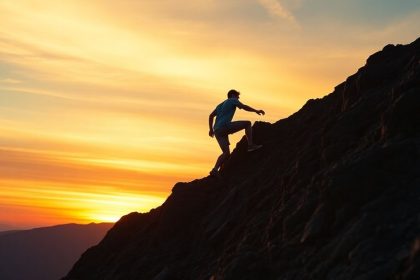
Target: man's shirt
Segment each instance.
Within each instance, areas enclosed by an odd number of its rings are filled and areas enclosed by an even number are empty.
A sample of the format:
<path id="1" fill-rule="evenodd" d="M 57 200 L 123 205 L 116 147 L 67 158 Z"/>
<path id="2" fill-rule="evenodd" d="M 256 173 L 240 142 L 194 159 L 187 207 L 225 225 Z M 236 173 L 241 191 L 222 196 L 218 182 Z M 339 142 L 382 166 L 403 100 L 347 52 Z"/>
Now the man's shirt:
<path id="1" fill-rule="evenodd" d="M 236 98 L 228 98 L 228 99 L 218 105 L 215 110 L 216 112 L 216 120 L 214 126 L 214 130 L 216 130 L 231 122 L 232 120 L 237 107 L 241 108 L 243 106 L 241 102 Z"/>

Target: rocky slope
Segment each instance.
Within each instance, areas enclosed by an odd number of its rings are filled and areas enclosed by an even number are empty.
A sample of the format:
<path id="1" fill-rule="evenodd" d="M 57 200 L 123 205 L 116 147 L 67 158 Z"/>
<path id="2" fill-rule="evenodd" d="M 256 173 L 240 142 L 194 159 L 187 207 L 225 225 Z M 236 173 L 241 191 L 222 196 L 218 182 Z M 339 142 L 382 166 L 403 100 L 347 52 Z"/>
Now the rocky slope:
<path id="1" fill-rule="evenodd" d="M 310 100 L 296 113 L 274 124 L 255 123 L 256 142 L 264 144 L 264 149 L 251 153 L 246 153 L 244 138 L 237 146 L 223 170 L 223 181 L 208 177 L 186 183 L 177 183 L 164 205 L 145 214 L 132 213 L 122 218 L 98 245 L 86 251 L 65 279 L 69 280 L 186 279 L 337 279 L 420 279 L 420 39 L 408 45 L 388 45 L 381 51 L 369 57 L 366 64 L 328 95 L 321 99 Z"/>
<path id="2" fill-rule="evenodd" d="M 38 228 L 27 230 L 0 232 L 0 280 L 55 280 L 66 275 L 69 271 L 74 263 L 86 249 L 96 244 L 102 239 L 113 224 L 109 223 L 104 223 L 96 224 L 92 223 L 87 225 L 73 224 L 69 224 Z"/>

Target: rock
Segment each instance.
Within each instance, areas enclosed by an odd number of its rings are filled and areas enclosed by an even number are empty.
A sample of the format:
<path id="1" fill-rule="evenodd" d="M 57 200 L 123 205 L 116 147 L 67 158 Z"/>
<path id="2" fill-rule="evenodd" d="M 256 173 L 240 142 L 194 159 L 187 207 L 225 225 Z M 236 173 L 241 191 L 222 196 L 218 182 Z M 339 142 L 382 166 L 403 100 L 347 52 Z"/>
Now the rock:
<path id="1" fill-rule="evenodd" d="M 369 57 L 366 64 L 328 95 L 320 99 L 309 100 L 300 110 L 289 117 L 272 124 L 257 122 L 254 127 L 255 137 L 265 148 L 253 153 L 247 153 L 245 139 L 239 142 L 222 171 L 223 182 L 208 177 L 186 183 L 177 183 L 163 205 L 148 213 L 133 213 L 122 218 L 99 244 L 85 252 L 64 280 L 77 280 L 183 279 L 188 280 L 282 279 L 347 280 L 390 279 L 399 280 L 420 279 L 420 229 L 419 225 L 420 201 L 420 98 L 420 39 L 408 45 L 388 45 L 381 51 Z"/>

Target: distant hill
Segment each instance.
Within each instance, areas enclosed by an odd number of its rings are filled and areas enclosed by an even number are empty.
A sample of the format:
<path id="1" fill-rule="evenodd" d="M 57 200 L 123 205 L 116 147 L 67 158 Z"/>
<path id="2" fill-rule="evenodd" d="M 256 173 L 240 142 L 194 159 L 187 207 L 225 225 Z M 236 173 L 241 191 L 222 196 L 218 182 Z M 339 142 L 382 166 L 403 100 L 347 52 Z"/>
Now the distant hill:
<path id="1" fill-rule="evenodd" d="M 6 231 L 0 231 L 0 237 L 4 235 L 5 235 L 18 232 L 21 230 L 10 230 Z"/>
<path id="2" fill-rule="evenodd" d="M 96 244 L 104 237 L 106 233 L 113 224 L 109 223 L 93 224 L 86 225 L 72 224 L 61 225 L 24 230 L 0 232 L 0 280 L 55 280 L 59 279 L 68 273 L 74 263 L 86 249 Z"/>
<path id="3" fill-rule="evenodd" d="M 247 153 L 245 138 L 241 140 L 222 171 L 222 179 L 207 177 L 187 183 L 177 183 L 166 201 L 159 207 L 147 213 L 131 213 L 120 219 L 101 242 L 84 253 L 65 279 L 74 280 L 303 280 L 420 280 L 420 38 L 408 45 L 388 45 L 368 58 L 366 65 L 335 88 L 332 93 L 320 99 L 310 100 L 296 113 L 273 124 L 257 122 L 254 126 L 255 142 L 265 145 L 261 150 Z"/>

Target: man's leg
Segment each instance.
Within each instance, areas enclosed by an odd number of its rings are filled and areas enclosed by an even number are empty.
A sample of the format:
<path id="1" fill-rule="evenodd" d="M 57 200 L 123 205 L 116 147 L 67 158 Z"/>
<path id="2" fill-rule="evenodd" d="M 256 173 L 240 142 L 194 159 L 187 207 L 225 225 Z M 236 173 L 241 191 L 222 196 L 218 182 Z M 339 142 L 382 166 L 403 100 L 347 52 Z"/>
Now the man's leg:
<path id="1" fill-rule="evenodd" d="M 231 122 L 228 126 L 227 131 L 228 129 L 228 134 L 231 134 L 239 131 L 243 129 L 245 129 L 245 134 L 247 139 L 248 145 L 248 151 L 253 151 L 258 149 L 262 147 L 262 145 L 257 145 L 253 143 L 252 129 L 251 122 L 249 121 L 234 121 L 236 122 Z"/>
<path id="2" fill-rule="evenodd" d="M 233 121 L 235 122 L 231 122 L 228 127 L 228 133 L 231 134 L 235 133 L 243 129 L 245 129 L 245 134 L 247 139 L 248 145 L 249 146 L 253 146 L 252 128 L 251 123 L 250 121 Z"/>
<path id="3" fill-rule="evenodd" d="M 248 146 L 252 146 L 253 144 L 252 129 L 251 122 L 248 121 L 249 125 L 248 123 L 245 129 L 245 134 L 247 139 L 248 145 Z"/>
<path id="4" fill-rule="evenodd" d="M 229 158 L 230 154 L 229 147 L 228 150 L 223 152 L 218 158 L 214 167 L 213 170 L 218 171 L 226 161 Z"/>
<path id="5" fill-rule="evenodd" d="M 218 170 L 219 170 L 229 157 L 230 155 L 230 151 L 229 144 L 228 135 L 223 133 L 223 135 L 218 134 L 217 136 L 216 134 L 216 138 L 221 148 L 223 153 L 219 156 L 212 171 L 210 172 L 212 176 L 213 174 L 211 173 L 218 172 Z"/>

